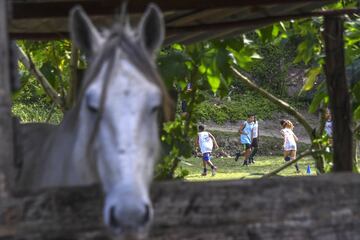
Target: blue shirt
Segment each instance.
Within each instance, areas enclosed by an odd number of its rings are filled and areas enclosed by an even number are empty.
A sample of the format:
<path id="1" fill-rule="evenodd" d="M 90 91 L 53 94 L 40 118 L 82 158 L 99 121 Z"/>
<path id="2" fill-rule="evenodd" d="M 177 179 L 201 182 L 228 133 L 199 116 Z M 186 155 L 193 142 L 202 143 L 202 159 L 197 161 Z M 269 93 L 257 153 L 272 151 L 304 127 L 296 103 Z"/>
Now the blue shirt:
<path id="1" fill-rule="evenodd" d="M 242 133 L 240 137 L 240 140 L 241 144 L 251 144 L 252 131 L 253 127 L 253 123 L 248 123 L 246 120 L 244 123 L 244 127 L 242 131 Z"/>

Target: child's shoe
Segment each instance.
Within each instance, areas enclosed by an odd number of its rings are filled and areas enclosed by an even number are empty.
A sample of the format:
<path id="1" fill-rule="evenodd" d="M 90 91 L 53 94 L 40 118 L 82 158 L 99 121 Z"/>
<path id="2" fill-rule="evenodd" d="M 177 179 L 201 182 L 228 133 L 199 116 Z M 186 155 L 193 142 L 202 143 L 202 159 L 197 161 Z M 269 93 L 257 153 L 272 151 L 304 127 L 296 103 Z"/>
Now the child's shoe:
<path id="1" fill-rule="evenodd" d="M 242 167 L 243 166 L 248 166 L 249 164 L 248 160 L 244 160 Z"/>
<path id="2" fill-rule="evenodd" d="M 214 166 L 211 171 L 212 171 L 212 176 L 215 176 L 216 174 L 217 167 L 215 166 Z"/>
<path id="3" fill-rule="evenodd" d="M 239 157 L 242 155 L 239 151 L 237 154 L 236 152 L 235 161 L 238 161 Z"/>

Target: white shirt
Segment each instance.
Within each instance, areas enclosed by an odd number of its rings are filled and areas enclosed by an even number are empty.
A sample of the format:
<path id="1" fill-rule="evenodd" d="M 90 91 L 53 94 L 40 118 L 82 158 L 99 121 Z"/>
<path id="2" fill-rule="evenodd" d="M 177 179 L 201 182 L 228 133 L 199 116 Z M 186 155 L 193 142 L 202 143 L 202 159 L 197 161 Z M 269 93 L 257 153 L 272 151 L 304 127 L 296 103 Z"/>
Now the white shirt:
<path id="1" fill-rule="evenodd" d="M 208 132 L 204 131 L 198 133 L 198 139 L 201 152 L 201 153 L 205 153 L 212 152 L 213 145 L 213 141 Z"/>
<path id="2" fill-rule="evenodd" d="M 258 136 L 258 121 L 257 121 L 253 123 L 252 136 L 252 138 L 257 138 Z"/>
<path id="3" fill-rule="evenodd" d="M 326 134 L 330 137 L 332 137 L 333 133 L 332 126 L 332 124 L 333 126 L 332 121 L 328 121 L 330 120 L 326 121 L 325 126 L 325 130 Z"/>
<path id="4" fill-rule="evenodd" d="M 295 139 L 295 135 L 292 130 L 288 128 L 285 128 L 280 131 L 283 133 L 284 139 L 284 150 L 286 151 L 293 150 L 297 150 L 297 147 Z"/>

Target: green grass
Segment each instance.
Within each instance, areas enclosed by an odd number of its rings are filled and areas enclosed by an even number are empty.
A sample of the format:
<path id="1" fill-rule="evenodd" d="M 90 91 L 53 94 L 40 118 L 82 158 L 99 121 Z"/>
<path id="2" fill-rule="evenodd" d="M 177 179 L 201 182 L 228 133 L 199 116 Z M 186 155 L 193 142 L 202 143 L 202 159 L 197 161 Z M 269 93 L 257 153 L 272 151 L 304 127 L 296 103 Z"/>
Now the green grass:
<path id="1" fill-rule="evenodd" d="M 201 174 L 203 167 L 201 158 L 192 158 L 181 161 L 180 166 L 183 170 L 187 170 L 189 173 L 185 178 L 185 180 L 190 181 L 200 181 L 223 180 L 245 179 L 254 178 L 259 178 L 263 175 L 272 171 L 284 164 L 283 157 L 279 156 L 260 156 L 256 158 L 255 163 L 249 166 L 242 166 L 243 159 L 241 157 L 238 162 L 234 162 L 234 158 L 214 158 L 212 161 L 218 168 L 216 176 L 211 176 L 211 171 L 208 170 L 208 176 L 201 176 Z M 283 170 L 277 175 L 282 176 L 298 176 L 307 175 L 306 172 L 307 167 L 310 163 L 311 171 L 311 175 L 315 175 L 315 171 L 314 162 L 312 158 L 305 158 L 298 161 L 301 173 L 296 173 L 294 165 Z"/>

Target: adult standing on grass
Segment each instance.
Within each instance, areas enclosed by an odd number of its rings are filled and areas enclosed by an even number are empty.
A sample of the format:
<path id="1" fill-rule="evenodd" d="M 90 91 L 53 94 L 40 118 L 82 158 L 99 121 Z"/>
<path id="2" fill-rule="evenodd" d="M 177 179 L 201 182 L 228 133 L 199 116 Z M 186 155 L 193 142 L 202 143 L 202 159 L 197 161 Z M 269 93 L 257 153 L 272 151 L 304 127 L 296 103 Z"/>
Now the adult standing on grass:
<path id="1" fill-rule="evenodd" d="M 216 173 L 217 167 L 212 163 L 211 158 L 211 154 L 213 147 L 214 144 L 217 149 L 218 145 L 216 141 L 214 136 L 209 132 L 205 131 L 205 129 L 203 125 L 199 125 L 198 129 L 199 131 L 197 140 L 195 141 L 196 147 L 200 146 L 200 150 L 202 154 L 203 164 L 204 169 L 203 170 L 202 176 L 206 176 L 207 174 L 207 166 L 208 164 L 211 168 L 212 174 L 213 177 Z"/>
<path id="2" fill-rule="evenodd" d="M 297 136 L 294 134 L 293 129 L 294 127 L 291 121 L 287 120 L 281 120 L 280 123 L 283 128 L 280 132 L 284 139 L 284 146 L 283 144 L 284 150 L 284 160 L 287 161 L 291 161 L 295 159 L 296 157 L 297 145 L 296 143 L 298 140 Z M 296 172 L 299 173 L 300 171 L 297 163 L 295 163 Z"/>
<path id="3" fill-rule="evenodd" d="M 259 133 L 258 122 L 255 115 L 252 117 L 254 118 L 252 132 L 251 152 L 251 153 L 249 157 L 249 163 L 255 163 L 254 158 L 258 150 L 258 139 Z"/>
<path id="4" fill-rule="evenodd" d="M 251 153 L 252 131 L 253 127 L 254 115 L 252 114 L 248 114 L 248 116 L 247 120 L 240 124 L 239 130 L 240 136 L 240 141 L 243 147 L 244 152 L 239 152 L 236 154 L 235 161 L 237 161 L 240 156 L 243 155 L 244 155 L 244 159 L 243 166 L 245 165 L 246 167 L 249 163 L 250 165 L 249 158 L 249 157 Z"/>

